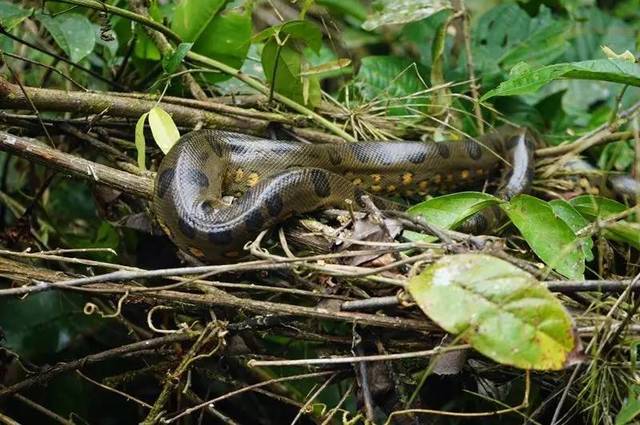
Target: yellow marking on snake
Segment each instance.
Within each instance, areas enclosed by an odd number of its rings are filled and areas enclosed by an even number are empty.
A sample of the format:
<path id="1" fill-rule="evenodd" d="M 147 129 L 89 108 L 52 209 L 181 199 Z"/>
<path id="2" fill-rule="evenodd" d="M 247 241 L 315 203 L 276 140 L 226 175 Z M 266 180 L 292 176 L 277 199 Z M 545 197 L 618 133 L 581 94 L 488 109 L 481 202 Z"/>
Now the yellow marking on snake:
<path id="1" fill-rule="evenodd" d="M 371 188 L 372 193 L 373 192 L 377 192 L 375 193 L 382 191 L 382 186 L 380 185 L 375 185 L 371 186 Z"/>
<path id="2" fill-rule="evenodd" d="M 460 176 L 463 179 L 468 179 L 470 176 L 470 171 L 466 169 L 461 171 Z"/>
<path id="3" fill-rule="evenodd" d="M 379 184 L 381 182 L 382 178 L 383 177 L 379 174 L 372 174 L 371 177 L 374 184 Z"/>
<path id="4" fill-rule="evenodd" d="M 436 174 L 433 179 L 433 181 L 437 184 L 441 183 L 442 179 L 442 178 L 441 174 Z"/>
<path id="5" fill-rule="evenodd" d="M 255 186 L 258 182 L 260 178 L 258 174 L 254 172 L 252 173 L 250 173 L 247 177 L 247 183 L 246 183 L 248 187 L 251 187 Z"/>
<path id="6" fill-rule="evenodd" d="M 409 172 L 405 172 L 402 176 L 401 179 L 402 185 L 404 185 L 406 186 L 411 184 L 413 180 L 413 173 Z"/>
<path id="7" fill-rule="evenodd" d="M 418 188 L 423 191 L 427 190 L 428 186 L 429 186 L 429 182 L 427 180 L 423 180 L 418 183 Z"/>
<path id="8" fill-rule="evenodd" d="M 193 247 L 189 247 L 188 249 L 190 253 L 194 256 L 199 258 L 203 258 L 204 257 L 204 253 L 200 249 Z"/>
<path id="9" fill-rule="evenodd" d="M 352 179 L 354 180 L 352 181 L 353 185 L 358 186 L 362 185 L 363 183 L 362 179 L 358 178 L 354 178 L 356 179 Z"/>
<path id="10" fill-rule="evenodd" d="M 234 176 L 234 180 L 236 183 L 240 183 L 243 181 L 245 173 L 244 172 L 241 168 L 238 168 L 235 172 Z"/>
<path id="11" fill-rule="evenodd" d="M 390 185 L 388 185 L 386 189 L 388 193 L 391 193 L 396 191 L 396 186 L 392 184 Z"/>

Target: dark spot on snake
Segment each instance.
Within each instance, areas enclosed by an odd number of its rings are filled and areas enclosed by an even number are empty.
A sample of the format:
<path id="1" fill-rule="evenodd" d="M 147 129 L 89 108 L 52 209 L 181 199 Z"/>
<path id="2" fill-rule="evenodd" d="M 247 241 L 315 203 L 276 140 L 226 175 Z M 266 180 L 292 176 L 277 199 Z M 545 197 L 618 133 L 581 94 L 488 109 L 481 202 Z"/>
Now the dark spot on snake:
<path id="1" fill-rule="evenodd" d="M 191 184 L 195 185 L 199 187 L 209 187 L 209 180 L 205 173 L 197 169 L 190 169 L 186 174 L 186 178 L 189 182 Z"/>
<path id="2" fill-rule="evenodd" d="M 335 150 L 330 148 L 328 149 L 328 153 L 329 159 L 331 164 L 335 166 L 341 164 L 342 160 L 342 159 L 341 155 Z"/>
<path id="3" fill-rule="evenodd" d="M 245 223 L 247 230 L 252 231 L 256 231 L 261 230 L 264 223 L 264 219 L 261 211 L 258 207 L 249 212 L 245 219 Z"/>
<path id="4" fill-rule="evenodd" d="M 449 146 L 445 143 L 437 143 L 437 149 L 440 156 L 445 159 L 450 157 L 450 151 Z"/>
<path id="5" fill-rule="evenodd" d="M 231 230 L 218 230 L 220 231 L 215 231 L 208 233 L 208 240 L 213 243 L 217 245 L 225 245 L 231 242 L 233 238 Z"/>
<path id="6" fill-rule="evenodd" d="M 229 143 L 231 144 L 228 144 L 230 151 L 235 154 L 242 154 L 248 151 L 247 147 L 241 144 L 233 143 Z"/>
<path id="7" fill-rule="evenodd" d="M 209 159 L 210 155 L 210 151 L 205 149 L 204 150 L 200 150 L 196 152 L 196 154 L 197 160 L 199 164 L 203 164 Z"/>
<path id="8" fill-rule="evenodd" d="M 329 196 L 331 192 L 330 187 L 329 180 L 326 172 L 318 169 L 312 170 L 310 175 L 316 195 L 322 198 L 325 198 Z"/>
<path id="9" fill-rule="evenodd" d="M 175 174 L 175 170 L 173 168 L 169 168 L 162 171 L 157 180 L 157 193 L 160 198 L 163 198 L 170 187 L 174 178 Z"/>
<path id="10" fill-rule="evenodd" d="M 218 140 L 209 140 L 209 143 L 212 149 L 218 157 L 222 157 L 223 155 L 223 148 L 222 143 Z"/>
<path id="11" fill-rule="evenodd" d="M 211 213 L 214 209 L 214 208 L 210 200 L 203 200 L 200 204 L 199 208 L 202 212 L 207 213 Z"/>
<path id="12" fill-rule="evenodd" d="M 352 152 L 356 158 L 357 159 L 361 162 L 369 162 L 371 158 L 370 152 L 368 151 L 367 147 L 363 145 L 358 143 L 350 144 Z"/>
<path id="13" fill-rule="evenodd" d="M 178 224 L 179 228 L 183 235 L 192 240 L 195 236 L 195 229 L 183 219 L 178 219 Z"/>
<path id="14" fill-rule="evenodd" d="M 275 192 L 273 192 L 267 196 L 266 205 L 268 211 L 271 216 L 275 217 L 279 215 L 282 211 L 283 207 L 283 201 L 281 195 Z"/>
<path id="15" fill-rule="evenodd" d="M 479 160 L 482 156 L 482 149 L 480 145 L 476 142 L 471 140 L 467 140 L 465 143 L 466 147 L 469 157 L 475 160 Z"/>
<path id="16" fill-rule="evenodd" d="M 355 202 L 362 208 L 364 208 L 365 204 L 363 200 L 362 201 L 362 197 L 367 195 L 367 193 L 363 190 L 359 188 L 355 188 L 354 193 Z"/>
<path id="17" fill-rule="evenodd" d="M 277 146 L 270 149 L 272 153 L 273 153 L 277 155 L 283 155 L 287 154 L 292 150 L 290 147 L 286 146 Z"/>
<path id="18" fill-rule="evenodd" d="M 527 183 L 531 183 L 533 180 L 535 176 L 535 170 L 533 166 L 531 164 L 528 168 L 527 166 L 526 175 L 526 179 Z"/>
<path id="19" fill-rule="evenodd" d="M 488 222 L 486 216 L 481 213 L 477 213 L 471 218 L 472 220 L 472 225 L 477 233 L 478 232 L 488 230 Z"/>
<path id="20" fill-rule="evenodd" d="M 519 143 L 521 136 L 517 135 L 519 136 L 512 136 L 508 138 L 505 142 L 505 149 L 508 150 L 514 149 Z"/>
<path id="21" fill-rule="evenodd" d="M 420 150 L 415 152 L 410 153 L 408 157 L 408 161 L 414 164 L 419 164 L 425 161 L 425 160 L 427 156 L 426 150 L 422 147 L 420 147 Z"/>

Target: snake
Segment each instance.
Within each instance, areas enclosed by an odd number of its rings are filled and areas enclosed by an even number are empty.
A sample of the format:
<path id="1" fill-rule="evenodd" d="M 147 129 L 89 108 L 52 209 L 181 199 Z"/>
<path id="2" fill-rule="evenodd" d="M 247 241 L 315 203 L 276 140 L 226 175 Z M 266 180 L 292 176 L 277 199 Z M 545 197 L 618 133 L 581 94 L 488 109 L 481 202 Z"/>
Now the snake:
<path id="1" fill-rule="evenodd" d="M 289 218 L 326 208 L 363 208 L 363 196 L 369 195 L 376 206 L 386 209 L 397 208 L 398 204 L 388 198 L 400 196 L 409 198 L 478 187 L 498 175 L 502 182 L 496 194 L 505 201 L 529 189 L 534 175 L 534 138 L 528 130 L 506 125 L 477 138 L 441 141 L 366 141 L 336 144 L 273 140 L 214 129 L 195 130 L 182 136 L 161 161 L 155 179 L 152 210 L 161 228 L 180 249 L 202 261 L 219 263 L 243 256 L 243 248 L 264 230 L 272 228 Z"/>

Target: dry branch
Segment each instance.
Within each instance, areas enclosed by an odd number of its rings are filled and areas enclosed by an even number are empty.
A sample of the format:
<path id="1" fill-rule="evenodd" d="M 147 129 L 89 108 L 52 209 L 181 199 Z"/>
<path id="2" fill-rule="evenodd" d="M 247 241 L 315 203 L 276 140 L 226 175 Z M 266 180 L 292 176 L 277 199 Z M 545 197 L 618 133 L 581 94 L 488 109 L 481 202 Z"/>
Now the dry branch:
<path id="1" fill-rule="evenodd" d="M 153 190 L 153 181 L 148 177 L 136 175 L 122 171 L 53 149 L 32 138 L 16 136 L 0 130 L 0 150 L 4 150 L 25 158 L 41 163 L 46 166 L 109 186 L 122 191 L 147 199 L 151 199 Z"/>
<path id="2" fill-rule="evenodd" d="M 60 90 L 30 87 L 24 87 L 25 92 L 17 85 L 11 83 L 0 77 L 0 109 L 32 110 L 29 99 L 39 111 L 69 112 L 83 115 L 96 114 L 137 119 L 158 104 L 158 102 L 122 96 L 116 96 L 100 93 Z M 253 134 L 263 134 L 269 122 L 245 117 L 236 118 L 194 108 L 168 103 L 163 103 L 162 108 L 171 115 L 176 124 L 189 127 L 201 126 L 233 130 Z"/>

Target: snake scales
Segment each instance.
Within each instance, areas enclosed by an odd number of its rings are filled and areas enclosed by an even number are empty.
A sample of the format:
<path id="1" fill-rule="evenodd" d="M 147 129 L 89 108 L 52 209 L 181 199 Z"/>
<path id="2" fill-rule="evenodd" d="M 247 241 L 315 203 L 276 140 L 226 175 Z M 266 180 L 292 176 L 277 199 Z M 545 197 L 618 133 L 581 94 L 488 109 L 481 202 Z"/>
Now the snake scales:
<path id="1" fill-rule="evenodd" d="M 156 177 L 153 204 L 153 210 L 162 228 L 181 249 L 203 260 L 214 262 L 241 255 L 243 246 L 263 231 L 293 215 L 307 213 L 325 207 L 346 207 L 346 200 L 353 200 L 357 206 L 363 193 L 373 195 L 374 202 L 384 208 L 389 207 L 382 197 L 393 195 L 413 196 L 479 186 L 501 169 L 505 180 L 497 195 L 506 199 L 527 190 L 533 177 L 533 140 L 526 130 L 505 126 L 476 140 L 440 142 L 364 142 L 349 144 L 304 144 L 296 142 L 272 140 L 213 130 L 199 130 L 184 135 L 163 159 Z M 227 194 L 239 197 L 233 204 L 225 204 L 221 198 Z"/>

